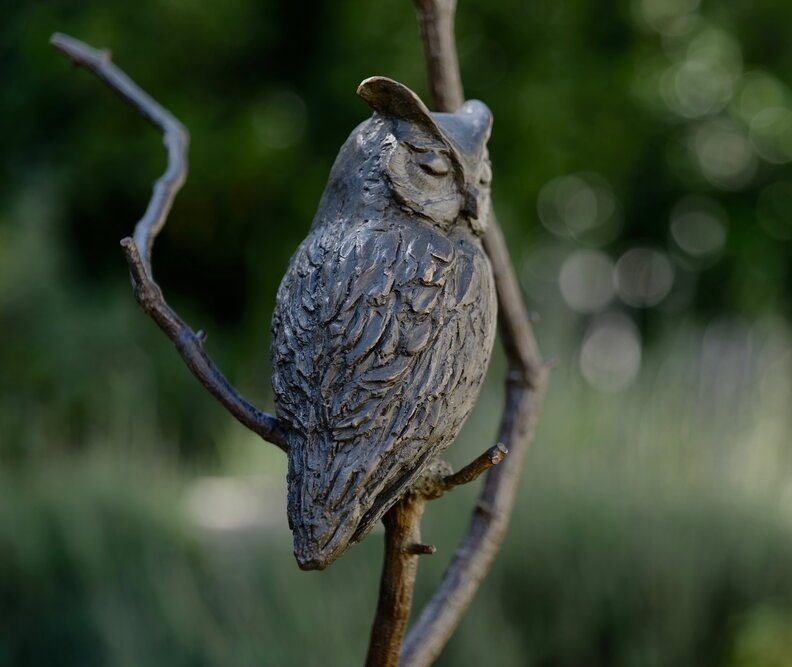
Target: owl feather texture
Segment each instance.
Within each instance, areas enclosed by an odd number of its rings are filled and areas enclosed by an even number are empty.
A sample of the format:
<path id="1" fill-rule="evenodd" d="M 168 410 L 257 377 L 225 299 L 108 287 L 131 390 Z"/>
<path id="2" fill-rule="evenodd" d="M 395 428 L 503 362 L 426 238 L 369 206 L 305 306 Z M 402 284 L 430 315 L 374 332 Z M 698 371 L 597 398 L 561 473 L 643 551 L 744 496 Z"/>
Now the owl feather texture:
<path id="1" fill-rule="evenodd" d="M 431 113 L 411 89 L 384 77 L 373 77 L 362 82 L 357 92 L 374 110 L 374 115 L 356 128 L 340 150 L 308 236 L 294 254 L 279 289 L 272 322 L 273 385 L 279 417 L 288 425 L 288 514 L 298 565 L 304 569 L 322 569 L 363 538 L 423 471 L 456 437 L 475 401 L 485 375 L 495 335 L 496 299 L 491 269 L 481 243 L 488 213 L 491 172 L 486 145 L 492 125 L 491 113 L 483 103 L 469 100 L 454 114 Z"/>

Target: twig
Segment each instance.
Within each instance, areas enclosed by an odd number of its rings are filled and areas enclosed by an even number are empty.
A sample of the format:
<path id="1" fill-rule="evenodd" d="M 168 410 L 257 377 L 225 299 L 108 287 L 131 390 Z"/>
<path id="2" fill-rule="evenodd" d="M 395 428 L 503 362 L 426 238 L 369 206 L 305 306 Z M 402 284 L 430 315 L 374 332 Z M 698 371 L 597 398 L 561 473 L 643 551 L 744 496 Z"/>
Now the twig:
<path id="1" fill-rule="evenodd" d="M 136 226 L 132 238 L 123 238 L 121 243 L 132 277 L 136 300 L 147 315 L 151 317 L 173 343 L 187 366 L 204 387 L 241 423 L 262 437 L 285 451 L 287 445 L 284 425 L 275 417 L 257 409 L 242 397 L 213 363 L 202 347 L 206 336 L 202 331 L 194 332 L 166 302 L 161 290 L 154 280 L 151 264 L 151 258 L 154 240 L 165 223 L 176 195 L 186 180 L 187 166 L 188 133 L 178 120 L 144 91 L 121 70 L 112 63 L 109 51 L 95 49 L 80 41 L 66 35 L 55 33 L 50 40 L 52 45 L 67 56 L 75 65 L 85 67 L 103 81 L 157 128 L 161 130 L 168 157 L 168 165 L 164 174 L 155 182 L 147 210 Z"/>
<path id="2" fill-rule="evenodd" d="M 410 555 L 434 555 L 437 549 L 434 545 L 415 543 L 414 543 L 403 546 L 402 553 Z"/>
<path id="3" fill-rule="evenodd" d="M 440 585 L 422 612 L 408 635 L 402 650 L 401 665 L 412 667 L 428 665 L 437 657 L 458 624 L 499 549 L 504 537 L 513 506 L 519 477 L 527 450 L 532 440 L 549 370 L 542 362 L 501 231 L 491 209 L 485 244 L 493 269 L 499 301 L 499 329 L 509 366 L 506 382 L 506 399 L 499 432 L 499 442 L 508 447 L 510 453 L 503 463 L 488 472 L 467 535 L 457 549 Z M 453 37 L 455 0 L 414 0 L 418 13 L 427 61 L 431 89 L 437 111 L 453 112 L 460 105 L 463 95 Z"/>
<path id="4" fill-rule="evenodd" d="M 482 454 L 469 464 L 456 473 L 447 476 L 442 479 L 443 486 L 447 490 L 457 486 L 469 483 L 476 480 L 482 474 L 494 466 L 502 462 L 509 452 L 502 443 L 498 443 Z"/>

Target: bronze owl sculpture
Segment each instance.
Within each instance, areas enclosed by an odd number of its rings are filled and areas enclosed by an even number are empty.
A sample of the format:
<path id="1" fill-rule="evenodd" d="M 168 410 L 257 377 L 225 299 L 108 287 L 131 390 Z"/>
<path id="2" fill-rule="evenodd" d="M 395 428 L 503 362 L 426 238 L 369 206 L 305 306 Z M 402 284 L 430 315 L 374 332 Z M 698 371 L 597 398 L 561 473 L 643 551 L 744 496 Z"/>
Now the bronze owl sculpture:
<path id="1" fill-rule="evenodd" d="M 492 349 L 496 324 L 496 299 L 491 269 L 481 243 L 488 213 L 491 173 L 486 146 L 493 120 L 489 109 L 479 101 L 467 101 L 455 114 L 431 113 L 412 90 L 385 77 L 363 80 L 357 92 L 374 110 L 373 116 L 356 128 L 341 148 L 308 235 L 294 255 L 278 291 L 272 323 L 273 385 L 279 417 L 288 425 L 288 514 L 298 565 L 304 569 L 322 569 L 365 536 L 434 458 L 453 441 L 470 411 L 481 386 Z"/>

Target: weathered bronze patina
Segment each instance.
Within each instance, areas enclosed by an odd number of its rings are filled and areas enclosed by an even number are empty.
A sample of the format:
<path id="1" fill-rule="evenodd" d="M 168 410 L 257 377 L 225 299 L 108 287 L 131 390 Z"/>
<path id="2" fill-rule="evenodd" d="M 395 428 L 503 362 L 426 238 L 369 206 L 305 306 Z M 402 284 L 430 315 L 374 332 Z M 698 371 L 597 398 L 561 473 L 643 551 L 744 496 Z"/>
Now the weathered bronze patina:
<path id="1" fill-rule="evenodd" d="M 496 328 L 496 299 L 492 273 L 481 243 L 487 220 L 491 174 L 486 145 L 493 121 L 484 103 L 469 100 L 455 113 L 431 113 L 412 90 L 388 78 L 376 77 L 363 81 L 357 92 L 376 112 L 353 131 L 339 153 L 309 233 L 293 257 L 279 290 L 272 325 L 273 384 L 279 417 L 288 424 L 288 513 L 298 565 L 307 570 L 327 567 L 352 544 L 361 540 L 434 458 L 453 441 L 474 404 L 488 364 Z"/>

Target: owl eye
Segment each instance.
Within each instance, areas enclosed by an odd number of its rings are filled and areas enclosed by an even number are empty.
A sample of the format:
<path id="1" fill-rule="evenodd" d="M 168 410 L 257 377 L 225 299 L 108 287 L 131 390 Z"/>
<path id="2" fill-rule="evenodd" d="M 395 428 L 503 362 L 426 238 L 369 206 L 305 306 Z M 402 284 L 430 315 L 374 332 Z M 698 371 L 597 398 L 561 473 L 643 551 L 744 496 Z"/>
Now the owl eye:
<path id="1" fill-rule="evenodd" d="M 436 176 L 442 176 L 446 175 L 450 172 L 451 168 L 449 160 L 440 154 L 428 152 L 429 153 L 420 153 L 415 156 L 415 161 L 424 172 Z"/>

